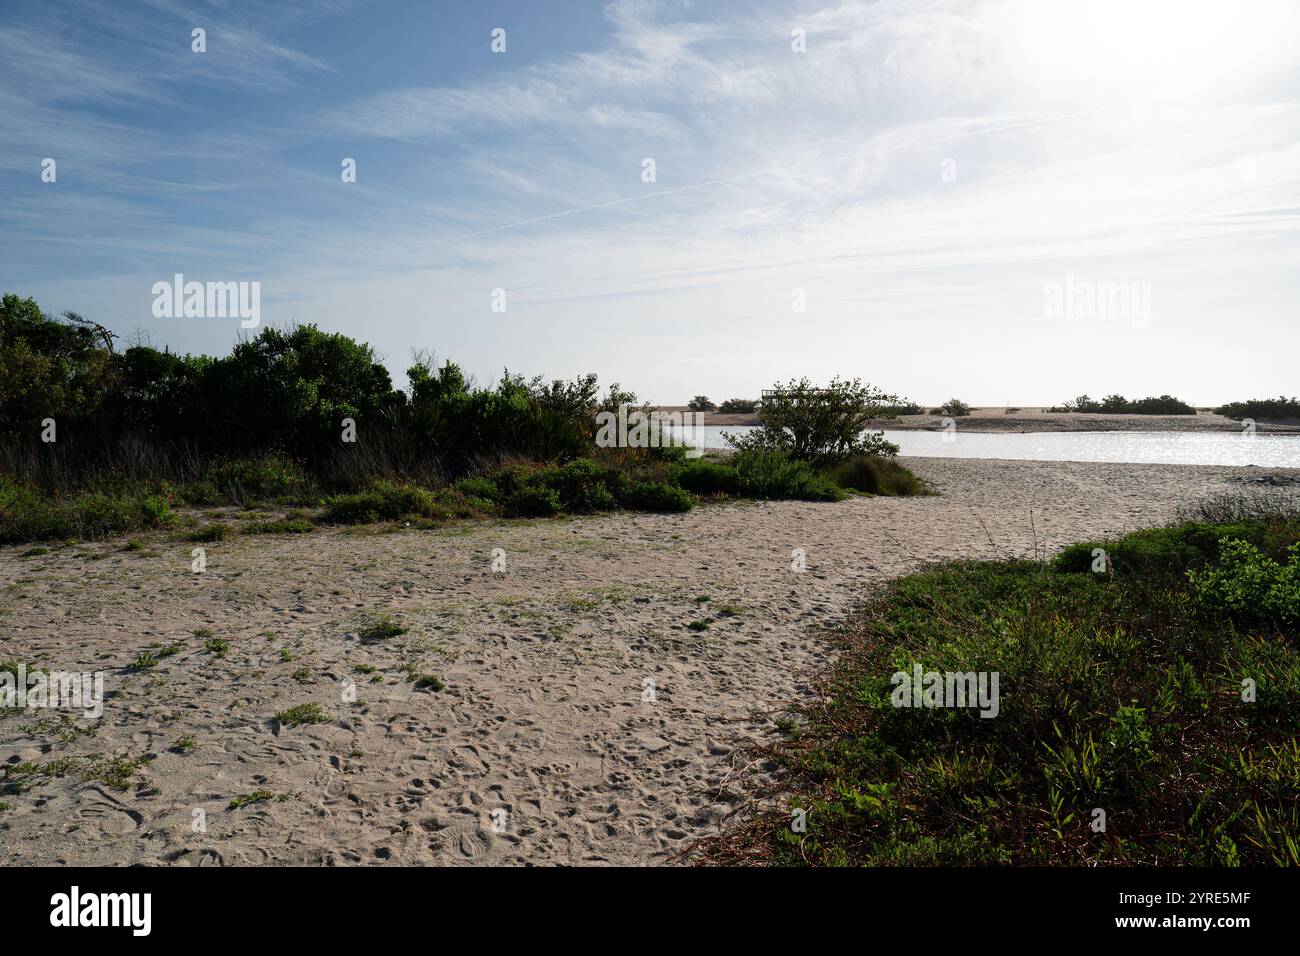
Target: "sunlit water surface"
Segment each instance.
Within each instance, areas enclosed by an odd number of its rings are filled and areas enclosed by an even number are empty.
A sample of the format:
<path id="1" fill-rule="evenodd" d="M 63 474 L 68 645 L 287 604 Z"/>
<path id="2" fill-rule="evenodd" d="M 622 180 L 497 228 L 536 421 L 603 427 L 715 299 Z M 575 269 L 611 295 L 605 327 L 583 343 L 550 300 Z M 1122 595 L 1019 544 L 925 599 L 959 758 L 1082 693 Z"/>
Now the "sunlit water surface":
<path id="1" fill-rule="evenodd" d="M 1283 467 L 1300 468 L 1300 435 L 1247 435 L 1234 432 L 1070 432 L 992 433 L 968 432 L 958 428 L 955 432 L 886 430 L 885 437 L 898 445 L 903 456 L 1057 461 Z M 687 430 L 689 439 L 704 448 L 725 448 L 724 432 L 738 436 L 753 430 L 753 426 L 705 426 Z"/>

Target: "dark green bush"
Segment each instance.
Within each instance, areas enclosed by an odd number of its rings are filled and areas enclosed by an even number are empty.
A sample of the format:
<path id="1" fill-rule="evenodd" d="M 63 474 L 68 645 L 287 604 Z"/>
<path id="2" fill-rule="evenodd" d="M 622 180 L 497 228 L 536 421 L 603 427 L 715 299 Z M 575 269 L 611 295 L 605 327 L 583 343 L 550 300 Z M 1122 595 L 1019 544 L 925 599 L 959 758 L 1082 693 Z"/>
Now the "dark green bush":
<path id="1" fill-rule="evenodd" d="M 558 513 L 563 509 L 559 493 L 554 489 L 541 484 L 525 485 L 515 491 L 506 502 L 505 510 L 507 515 L 527 517 L 547 517 Z"/>
<path id="2" fill-rule="evenodd" d="M 701 458 L 683 462 L 672 467 L 669 474 L 672 482 L 693 493 L 701 495 L 722 494 L 735 494 L 740 491 L 741 483 L 740 476 L 735 467 Z"/>
<path id="3" fill-rule="evenodd" d="M 303 470 L 288 459 L 275 457 L 224 460 L 208 468 L 205 483 L 210 484 L 222 498 L 241 503 L 259 500 L 297 502 L 308 496 L 312 483 Z"/>
<path id="4" fill-rule="evenodd" d="M 441 515 L 432 494 L 426 490 L 415 486 L 378 481 L 365 492 L 332 496 L 326 500 L 326 507 L 321 520 L 331 523 L 347 524 L 366 523 L 382 520 L 395 520 L 414 516 L 429 518 Z"/>
<path id="5" fill-rule="evenodd" d="M 176 519 L 167 499 L 159 495 L 136 491 L 122 494 L 86 493 L 63 499 L 47 498 L 31 487 L 0 475 L 0 541 L 9 542 L 77 538 L 99 538 L 140 529 L 165 527 Z"/>
<path id="6" fill-rule="evenodd" d="M 846 493 L 825 476 L 816 472 L 808 462 L 795 459 L 786 450 L 754 448 L 737 452 L 731 459 L 739 478 L 740 493 L 749 497 L 822 501 L 838 501 L 846 497 Z"/>
<path id="7" fill-rule="evenodd" d="M 614 496 L 606 486 L 607 471 L 595 462 L 588 459 L 577 459 L 554 469 L 548 469 L 535 476 L 534 481 L 557 492 L 563 509 L 572 512 L 592 512 L 612 509 L 617 505 Z"/>
<path id="8" fill-rule="evenodd" d="M 858 454 L 896 455 L 899 447 L 885 440 L 882 432 L 869 430 L 868 426 L 873 419 L 888 415 L 900 400 L 858 380 L 832 379 L 828 386 L 818 387 L 805 378 L 791 381 L 766 392 L 758 411 L 760 427 L 740 437 L 727 435 L 728 443 L 740 452 L 784 451 L 793 459 L 824 465 Z"/>
<path id="9" fill-rule="evenodd" d="M 1280 396 L 1276 399 L 1255 399 L 1229 403 L 1216 409 L 1217 414 L 1238 420 L 1246 418 L 1267 419 L 1300 418 L 1300 398 Z"/>
<path id="10" fill-rule="evenodd" d="M 1130 400 L 1121 395 L 1113 394 L 1098 401 L 1085 394 L 1060 406 L 1049 408 L 1049 412 L 1067 412 L 1121 414 L 1184 415 L 1196 415 L 1196 409 L 1188 403 L 1169 395 Z"/>
<path id="11" fill-rule="evenodd" d="M 1172 571 L 1180 573 L 1216 560 L 1220 552 L 1220 541 L 1225 536 L 1240 537 L 1260 543 L 1265 539 L 1265 525 L 1219 525 L 1202 522 L 1187 522 L 1178 525 L 1146 529 L 1132 533 L 1119 540 L 1078 543 L 1065 548 L 1054 560 L 1053 565 L 1056 570 L 1069 573 L 1090 572 L 1094 562 L 1093 550 L 1100 548 L 1105 551 L 1112 573 L 1118 576 L 1132 576 L 1166 574 Z"/>
<path id="12" fill-rule="evenodd" d="M 466 497 L 477 498 L 492 502 L 497 502 L 501 500 L 502 494 L 501 490 L 495 482 L 490 479 L 482 477 L 471 477 L 463 479 L 456 483 L 456 489 Z"/>
<path id="13" fill-rule="evenodd" d="M 691 495 L 682 488 L 659 482 L 637 481 L 630 484 L 625 490 L 619 502 L 623 507 L 631 510 L 657 512 L 685 512 L 691 510 L 693 503 Z"/>
<path id="14" fill-rule="evenodd" d="M 1300 624 L 1300 545 L 1291 546 L 1286 564 L 1276 561 L 1248 542 L 1237 538 L 1225 538 L 1221 543 L 1217 566 L 1189 570 L 1188 577 L 1194 594 L 1202 606 L 1212 612 L 1225 615 L 1245 624 L 1261 621 L 1273 621 L 1292 626 Z"/>

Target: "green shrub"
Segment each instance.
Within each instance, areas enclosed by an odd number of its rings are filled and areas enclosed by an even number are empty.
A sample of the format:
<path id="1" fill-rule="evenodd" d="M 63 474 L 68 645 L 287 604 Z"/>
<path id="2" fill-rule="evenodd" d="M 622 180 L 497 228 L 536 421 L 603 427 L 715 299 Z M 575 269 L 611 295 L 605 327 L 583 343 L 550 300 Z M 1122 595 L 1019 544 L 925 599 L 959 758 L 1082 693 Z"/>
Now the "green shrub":
<path id="1" fill-rule="evenodd" d="M 819 501 L 838 501 L 846 497 L 846 493 L 825 476 L 816 472 L 808 462 L 795 459 L 786 450 L 754 448 L 737 452 L 732 458 L 739 480 L 740 493 L 748 497 L 779 499 L 795 499 Z"/>
<path id="2" fill-rule="evenodd" d="M 890 496 L 910 496 L 931 494 L 928 486 L 912 472 L 893 459 L 876 456 L 864 455 L 854 457 L 831 467 L 826 473 L 833 482 L 840 487 L 871 494 Z"/>
<path id="3" fill-rule="evenodd" d="M 898 405 L 900 400 L 858 380 L 833 379 L 827 387 L 816 387 L 807 378 L 791 381 L 766 393 L 758 410 L 760 426 L 744 436 L 727 436 L 728 444 L 740 451 L 785 451 L 794 459 L 824 465 L 858 454 L 896 455 L 899 447 L 886 441 L 881 432 L 868 430 L 869 423 Z"/>
<path id="4" fill-rule="evenodd" d="M 938 408 L 938 413 L 946 416 L 955 417 L 960 417 L 969 416 L 972 409 L 968 404 L 956 398 L 952 398 Z"/>
<path id="5" fill-rule="evenodd" d="M 613 509 L 616 505 L 614 496 L 606 486 L 606 472 L 600 465 L 588 459 L 575 459 L 556 469 L 548 469 L 539 473 L 534 479 L 538 484 L 556 490 L 563 510 L 574 512 L 590 512 Z"/>
<path id="6" fill-rule="evenodd" d="M 100 538 L 144 528 L 166 527 L 176 519 L 166 499 L 158 495 L 137 491 L 114 494 L 102 492 L 85 493 L 62 499 L 48 498 L 33 488 L 0 475 L 0 541 L 7 542 L 77 538 Z"/>
<path id="7" fill-rule="evenodd" d="M 625 489 L 619 502 L 622 506 L 631 510 L 657 512 L 685 512 L 691 510 L 693 502 L 689 493 L 682 488 L 660 482 L 646 481 L 634 481 Z"/>
<path id="8" fill-rule="evenodd" d="M 434 496 L 426 490 L 416 486 L 376 480 L 366 492 L 338 495 L 328 498 L 321 520 L 331 523 L 346 524 L 368 523 L 383 520 L 395 520 L 413 516 L 431 518 L 440 515 Z"/>
<path id="9" fill-rule="evenodd" d="M 700 458 L 673 465 L 669 472 L 672 482 L 693 493 L 701 495 L 720 494 L 736 494 L 740 489 L 741 483 L 740 476 L 735 467 Z"/>
<path id="10" fill-rule="evenodd" d="M 1291 546 L 1288 563 L 1282 564 L 1270 558 L 1249 542 L 1233 538 L 1222 541 L 1219 562 L 1216 566 L 1188 571 L 1188 578 L 1198 602 L 1209 611 L 1223 614 L 1245 623 L 1261 620 L 1273 620 L 1289 625 L 1300 623 L 1300 544 Z"/>
<path id="11" fill-rule="evenodd" d="M 507 515 L 529 517 L 545 517 L 559 513 L 562 506 L 558 492 L 552 488 L 541 485 L 529 485 L 516 490 L 506 502 L 505 510 Z"/>
<path id="12" fill-rule="evenodd" d="M 1262 525 L 1218 525 L 1205 522 L 1186 522 L 1176 525 L 1139 530 L 1115 541 L 1097 541 L 1074 544 L 1064 549 L 1052 562 L 1056 571 L 1067 573 L 1091 572 L 1095 559 L 1093 550 L 1104 549 L 1112 573 L 1120 577 L 1155 576 L 1179 574 L 1217 560 L 1220 552 L 1220 542 L 1226 536 L 1240 536 L 1259 542 L 1264 539 L 1265 530 Z"/>
<path id="13" fill-rule="evenodd" d="M 490 480 L 498 490 L 498 501 L 507 501 L 518 491 L 531 482 L 540 470 L 540 466 L 522 463 L 514 463 L 494 473 Z"/>
<path id="14" fill-rule="evenodd" d="M 206 483 L 211 484 L 222 498 L 242 503 L 257 500 L 282 501 L 299 501 L 308 495 L 311 483 L 304 471 L 292 462 L 278 457 L 227 460 L 210 467 L 206 475 Z"/>
<path id="15" fill-rule="evenodd" d="M 190 506 L 199 508 L 210 507 L 220 504 L 222 500 L 220 491 L 212 481 L 204 480 L 182 484 L 177 490 L 177 495 L 181 501 Z"/>
<path id="16" fill-rule="evenodd" d="M 495 482 L 490 479 L 482 477 L 471 477 L 463 479 L 456 483 L 456 489 L 463 495 L 470 498 L 477 498 L 496 503 L 500 501 L 502 496 L 501 490 Z"/>
<path id="17" fill-rule="evenodd" d="M 201 526 L 184 534 L 185 539 L 194 542 L 218 542 L 226 540 L 232 532 L 231 525 L 217 522 Z"/>

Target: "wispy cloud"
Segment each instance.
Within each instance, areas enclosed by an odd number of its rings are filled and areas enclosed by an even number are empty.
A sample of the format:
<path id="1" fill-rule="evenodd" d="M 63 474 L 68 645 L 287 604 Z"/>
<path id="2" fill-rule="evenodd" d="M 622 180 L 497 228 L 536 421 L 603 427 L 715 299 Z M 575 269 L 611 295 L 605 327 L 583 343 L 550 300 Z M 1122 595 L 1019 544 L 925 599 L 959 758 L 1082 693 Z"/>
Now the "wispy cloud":
<path id="1" fill-rule="evenodd" d="M 714 5 L 628 0 L 606 6 L 600 28 L 536 53 L 546 13 L 529 4 L 496 7 L 474 22 L 507 24 L 515 51 L 495 57 L 479 35 L 472 69 L 354 57 L 350 34 L 398 46 L 404 17 L 340 4 L 323 20 L 308 5 L 153 2 L 155 19 L 105 11 L 102 43 L 88 43 L 86 28 L 20 18 L 0 34 L 0 57 L 19 78 L 0 92 L 0 126 L 15 133 L 0 172 L 24 183 L 1 212 L 9 263 L 27 264 L 57 304 L 130 324 L 151 278 L 175 266 L 264 280 L 266 314 L 317 320 L 374 341 L 395 357 L 417 342 L 459 357 L 484 376 L 500 365 L 559 372 L 596 368 L 669 400 L 700 391 L 706 371 L 721 390 L 742 393 L 790 373 L 857 372 L 887 358 L 917 383 L 889 382 L 933 400 L 961 390 L 972 400 L 1003 400 L 978 390 L 988 377 L 1019 382 L 1018 401 L 1059 401 L 1084 371 L 1112 387 L 1178 389 L 1179 381 L 1152 384 L 1142 351 L 1155 341 L 1044 323 L 1041 284 L 1066 272 L 1152 281 L 1163 362 L 1192 394 L 1213 370 L 1217 389 L 1229 390 L 1208 342 L 1225 312 L 1243 334 L 1300 340 L 1289 315 L 1300 203 L 1300 73 L 1268 20 L 1244 11 L 1222 56 L 1233 77 L 1208 90 L 1199 64 L 1177 58 L 1208 43 L 1206 31 L 1150 17 L 1145 3 L 1097 2 L 1114 20 L 1099 25 L 1065 4 L 1075 35 L 1059 35 L 1025 0 L 895 0 Z M 57 152 L 70 171 L 55 193 L 36 183 L 34 161 Z M 1286 376 L 1279 349 L 1261 355 L 1239 384 Z M 209 346 L 217 332 L 160 327 L 153 338 Z M 188 24 L 209 25 L 209 59 L 188 55 Z M 358 158 L 359 182 L 344 185 L 337 174 L 343 156 Z M 509 290 L 509 313 L 487 311 L 492 288 Z M 808 313 L 791 313 L 794 288 L 810 302 Z M 50 63 L 71 79 L 41 86 Z M 793 30 L 805 31 L 806 53 L 791 49 Z M 77 299 L 97 288 L 101 309 Z"/>

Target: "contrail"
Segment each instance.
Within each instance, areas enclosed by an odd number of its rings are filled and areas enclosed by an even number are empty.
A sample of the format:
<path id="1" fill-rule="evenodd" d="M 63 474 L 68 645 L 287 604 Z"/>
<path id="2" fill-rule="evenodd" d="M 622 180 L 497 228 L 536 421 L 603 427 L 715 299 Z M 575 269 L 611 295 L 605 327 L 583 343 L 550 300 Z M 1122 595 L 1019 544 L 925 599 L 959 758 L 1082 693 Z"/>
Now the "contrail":
<path id="1" fill-rule="evenodd" d="M 763 176 L 788 172 L 791 167 L 771 167 L 738 175 L 708 180 L 675 188 L 659 190 L 573 208 L 555 213 L 515 222 L 482 231 L 477 235 L 486 235 L 583 213 L 719 185 L 728 185 Z M 910 142 L 865 151 L 874 154 L 883 154 L 965 138 L 1066 120 L 1110 110 L 1112 104 L 1075 112 L 1062 114 Z M 862 149 L 819 158 L 816 162 L 850 158 L 862 154 Z"/>

